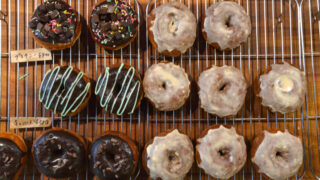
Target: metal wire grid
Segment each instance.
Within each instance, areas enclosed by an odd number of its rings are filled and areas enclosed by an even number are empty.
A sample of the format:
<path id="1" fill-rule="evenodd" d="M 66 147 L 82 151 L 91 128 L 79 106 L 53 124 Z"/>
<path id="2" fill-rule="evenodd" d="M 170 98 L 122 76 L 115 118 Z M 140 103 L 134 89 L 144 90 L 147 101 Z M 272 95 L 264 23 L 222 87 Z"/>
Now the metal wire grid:
<path id="1" fill-rule="evenodd" d="M 246 9 L 251 18 L 253 28 L 251 37 L 246 44 L 237 49 L 230 52 L 221 52 L 209 47 L 201 37 L 200 31 L 194 46 L 184 55 L 178 58 L 167 58 L 160 55 L 149 45 L 145 22 L 143 16 L 147 19 L 148 14 L 151 9 L 167 1 L 148 1 L 145 13 L 141 13 L 142 8 L 138 7 L 138 2 L 128 1 L 134 5 L 139 15 L 139 21 L 142 25 L 139 31 L 137 40 L 128 47 L 119 51 L 113 51 L 109 54 L 98 48 L 91 41 L 87 28 L 84 29 L 83 34 L 74 47 L 67 50 L 54 53 L 52 62 L 42 62 L 9 64 L 10 51 L 14 49 L 32 48 L 37 46 L 28 33 L 28 22 L 33 11 L 41 2 L 36 0 L 31 2 L 18 0 L 12 1 L 0 1 L 0 10 L 9 14 L 5 21 L 1 22 L 0 35 L 0 47 L 1 51 L 0 62 L 0 91 L 1 97 L 0 116 L 2 120 L 0 124 L 0 131 L 9 130 L 9 117 L 37 117 L 48 116 L 53 118 L 56 122 L 51 126 L 58 126 L 71 129 L 75 131 L 89 139 L 96 137 L 105 130 L 111 129 L 125 132 L 138 142 L 140 150 L 145 142 L 160 132 L 170 128 L 180 128 L 194 140 L 198 137 L 202 130 L 209 125 L 218 123 L 233 124 L 250 142 L 253 136 L 265 129 L 276 128 L 282 129 L 287 128 L 302 139 L 304 145 L 308 147 L 304 165 L 294 178 L 299 179 L 306 173 L 307 161 L 314 176 L 319 175 L 319 159 L 311 159 L 319 154 L 319 149 L 314 153 L 314 143 L 319 147 L 317 104 L 317 83 L 320 79 L 316 73 L 315 68 L 319 65 L 314 60 L 320 52 L 312 49 L 316 43 L 313 35 L 318 35 L 310 29 L 310 42 L 306 40 L 309 36 L 302 37 L 308 34 L 305 29 L 306 15 L 301 12 L 311 12 L 302 8 L 308 4 L 310 9 L 313 2 L 303 2 L 275 0 L 242 0 L 236 1 Z M 234 118 L 219 119 L 204 112 L 199 108 L 196 96 L 190 98 L 182 109 L 172 112 L 159 112 L 145 101 L 133 116 L 117 117 L 107 113 L 100 112 L 95 101 L 90 104 L 85 111 L 75 117 L 64 118 L 55 116 L 51 113 L 43 109 L 37 98 L 38 87 L 45 72 L 57 64 L 72 65 L 80 69 L 96 80 L 98 76 L 103 70 L 105 66 L 121 61 L 135 66 L 142 73 L 152 64 L 163 60 L 171 61 L 184 67 L 193 81 L 192 93 L 196 95 L 195 82 L 201 72 L 212 64 L 220 65 L 225 64 L 236 66 L 243 71 L 249 82 L 250 86 L 246 103 L 241 112 Z M 260 106 L 254 94 L 255 79 L 259 77 L 260 72 L 269 65 L 280 61 L 288 61 L 306 71 L 309 84 L 305 106 L 295 113 L 283 115 L 270 113 L 266 108 Z M 200 23 L 205 9 L 216 1 L 184 0 L 183 2 L 193 11 Z M 94 2 L 86 0 L 69 0 L 68 3 L 81 14 L 83 18 L 87 19 Z M 249 161 L 243 170 L 236 175 L 234 179 L 255 179 L 263 177 L 254 171 Z M 44 130 L 44 129 L 27 129 L 15 132 L 31 140 Z M 188 175 L 187 179 L 211 179 L 195 166 Z M 35 179 L 40 178 L 39 173 L 33 168 L 26 168 L 23 179 Z M 91 179 L 88 170 L 83 174 L 77 175 L 77 179 Z M 305 118 L 307 123 L 307 133 L 304 132 L 304 122 Z M 309 13 L 308 20 L 314 19 L 314 15 Z M 25 74 L 29 75 L 22 80 L 18 78 Z M 316 135 L 312 133 L 312 127 L 316 127 Z M 141 179 L 146 179 L 146 175 L 141 175 Z M 307 45 L 311 45 L 311 50 L 307 49 Z M 316 0 L 317 10 L 320 9 Z M 304 177 L 308 178 L 308 172 Z"/>

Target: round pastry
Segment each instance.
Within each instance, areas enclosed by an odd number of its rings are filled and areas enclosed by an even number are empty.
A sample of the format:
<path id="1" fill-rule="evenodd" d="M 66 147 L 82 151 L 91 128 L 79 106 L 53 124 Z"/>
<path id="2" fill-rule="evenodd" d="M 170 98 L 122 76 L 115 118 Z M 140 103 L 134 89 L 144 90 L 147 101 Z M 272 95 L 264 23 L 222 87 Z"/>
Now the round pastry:
<path id="1" fill-rule="evenodd" d="M 268 130 L 270 131 L 265 131 L 254 138 L 251 150 L 251 159 L 258 172 L 263 174 L 272 179 L 286 179 L 296 174 L 302 164 L 303 160 L 303 146 L 299 138 L 290 134 L 287 130 L 283 131 L 277 130 Z"/>
<path id="2" fill-rule="evenodd" d="M 197 139 L 196 154 L 196 160 L 199 167 L 203 169 L 206 173 L 215 178 L 222 179 L 228 179 L 241 170 L 245 163 L 247 158 L 246 145 L 243 136 L 241 136 L 236 132 L 235 128 L 228 125 L 215 125 L 208 128 L 202 132 L 200 138 Z"/>
<path id="3" fill-rule="evenodd" d="M 306 78 L 305 73 L 294 67 L 285 62 L 284 64 L 273 64 L 268 70 L 266 74 L 260 76 L 259 82 L 260 84 L 260 91 L 258 95 L 262 101 L 262 105 L 266 106 L 270 108 L 272 112 L 277 112 L 284 113 L 293 112 L 297 110 L 297 108 L 301 107 L 304 102 L 306 93 Z"/>
<path id="4" fill-rule="evenodd" d="M 31 28 L 36 41 L 47 49 L 54 50 L 60 50 L 68 48 L 74 45 L 78 38 L 80 37 L 82 25 L 78 18 L 78 14 L 65 2 L 61 0 L 47 0 L 39 6 L 37 8 L 33 14 L 29 23 L 29 27 Z"/>
<path id="5" fill-rule="evenodd" d="M 139 153 L 138 148 L 134 141 L 132 140 L 124 134 L 119 132 L 111 131 L 107 131 L 100 137 L 95 140 L 92 145 L 89 157 L 91 170 L 95 176 L 101 179 L 115 180 L 116 179 L 129 179 L 130 175 L 134 175 L 135 174 L 139 158 Z"/>
<path id="6" fill-rule="evenodd" d="M 155 137 L 145 145 L 144 151 L 142 156 L 143 160 L 142 159 L 143 166 L 145 170 L 153 180 L 159 178 L 163 180 L 174 179 L 181 180 L 187 174 L 192 166 L 194 159 L 194 148 L 192 143 L 190 139 L 187 135 L 181 133 L 176 129 L 172 129 L 166 131 Z"/>
<path id="7" fill-rule="evenodd" d="M 220 1 L 213 4 L 206 10 L 206 15 L 202 25 L 202 32 L 204 37 L 209 44 L 216 48 L 223 50 L 230 50 L 239 46 L 243 43 L 247 41 L 248 37 L 251 33 L 251 23 L 250 18 L 247 14 L 243 7 L 236 3 L 231 1 Z"/>
<path id="8" fill-rule="evenodd" d="M 190 82 L 186 73 L 183 68 L 179 66 L 172 63 L 162 62 L 161 63 L 155 64 L 148 68 L 145 74 L 143 81 L 143 86 L 146 98 L 160 111 L 171 111 L 176 110 L 183 106 L 185 102 L 189 96 L 190 92 Z"/>
<path id="9" fill-rule="evenodd" d="M 41 173 L 48 177 L 55 178 L 65 178 L 72 177 L 83 168 L 86 161 L 87 153 L 86 144 L 83 138 L 79 136 L 75 133 L 69 130 L 58 128 L 54 128 L 43 132 L 40 136 L 37 137 L 33 144 L 32 148 L 32 152 L 35 164 Z"/>
<path id="10" fill-rule="evenodd" d="M 104 73 L 99 76 L 95 89 L 95 93 L 99 100 L 101 108 L 105 108 L 105 111 L 119 115 L 128 114 L 132 114 L 140 105 L 141 101 L 143 97 L 143 93 L 141 85 L 141 79 L 139 74 L 134 67 L 129 66 L 122 63 L 123 64 L 118 65 L 114 65 L 106 68 Z"/>
<path id="11" fill-rule="evenodd" d="M 211 114 L 214 114 L 220 117 L 232 116 L 236 115 L 241 108 L 244 103 L 248 85 L 244 76 L 240 71 L 240 70 L 234 67 L 225 65 L 221 67 L 213 66 L 209 69 L 202 72 L 200 75 L 198 82 L 199 91 L 198 93 L 202 108 L 207 112 Z"/>
<path id="12" fill-rule="evenodd" d="M 23 139 L 19 136 L 15 134 L 8 132 L 1 132 L 0 135 L 0 179 L 2 180 L 6 180 L 8 179 L 13 180 L 17 180 L 22 172 L 27 161 L 27 147 Z"/>
<path id="13" fill-rule="evenodd" d="M 52 110 L 55 114 L 59 114 L 62 116 L 73 116 L 79 113 L 86 105 L 91 95 L 91 85 L 90 80 L 84 73 L 77 69 L 70 66 L 56 66 L 53 70 L 49 70 L 45 75 L 41 83 L 39 91 L 39 101 L 43 103 L 45 108 Z"/>
<path id="14" fill-rule="evenodd" d="M 101 0 L 96 3 L 91 13 L 89 27 L 91 34 L 96 43 L 106 49 L 111 50 L 117 50 L 122 48 L 130 44 L 135 38 L 137 34 L 138 28 L 137 14 L 136 13 L 125 0 Z"/>
<path id="15" fill-rule="evenodd" d="M 193 44 L 196 38 L 196 30 L 197 26 L 196 19 L 193 13 L 183 4 L 175 1 L 171 1 L 152 10 L 148 17 L 148 36 L 152 45 L 161 53 L 168 56 L 178 56 L 186 52 Z"/>

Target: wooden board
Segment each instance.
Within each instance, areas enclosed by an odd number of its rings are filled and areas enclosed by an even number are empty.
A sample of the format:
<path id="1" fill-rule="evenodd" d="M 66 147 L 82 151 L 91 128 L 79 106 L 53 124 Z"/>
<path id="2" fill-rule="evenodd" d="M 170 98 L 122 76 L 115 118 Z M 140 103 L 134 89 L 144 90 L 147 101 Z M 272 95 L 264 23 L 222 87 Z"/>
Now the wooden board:
<path id="1" fill-rule="evenodd" d="M 69 0 L 69 4 L 81 14 L 81 20 L 83 24 L 82 34 L 79 40 L 71 49 L 53 52 L 53 60 L 46 62 L 34 62 L 11 64 L 9 55 L 12 50 L 39 48 L 32 37 L 27 24 L 36 6 L 40 4 L 40 0 L 20 0 L 14 1 L 2 0 L 0 9 L 8 15 L 1 23 L 0 32 L 1 36 L 0 45 L 1 52 L 0 61 L 0 92 L 1 96 L 0 113 L 0 131 L 7 131 L 9 117 L 53 117 L 52 113 L 44 109 L 38 98 L 39 86 L 46 71 L 57 65 L 71 65 L 80 69 L 95 81 L 103 71 L 105 66 L 116 63 L 122 62 L 130 64 L 138 69 L 142 76 L 149 66 L 162 60 L 173 61 L 184 68 L 192 80 L 191 97 L 181 109 L 173 112 L 160 112 L 155 109 L 144 99 L 141 106 L 137 112 L 131 116 L 117 117 L 101 110 L 97 101 L 92 97 L 88 107 L 77 116 L 70 118 L 55 118 L 52 126 L 67 128 L 72 130 L 89 139 L 93 139 L 107 130 L 115 130 L 124 132 L 134 139 L 142 150 L 145 143 L 150 139 L 169 128 L 178 128 L 191 137 L 194 142 L 200 134 L 207 126 L 219 123 L 234 125 L 246 138 L 249 146 L 254 136 L 265 129 L 288 129 L 303 140 L 305 149 L 305 162 L 296 177 L 304 175 L 304 179 L 314 179 L 311 167 L 316 175 L 320 176 L 319 133 L 318 113 L 320 102 L 320 75 L 318 71 L 320 65 L 319 22 L 312 19 L 317 13 L 317 0 L 304 1 L 302 11 L 304 37 L 303 41 L 305 54 L 301 57 L 302 48 L 299 48 L 298 15 L 298 8 L 294 1 L 285 0 L 281 1 L 270 0 L 241 0 L 237 1 L 246 9 L 251 18 L 252 24 L 252 33 L 250 39 L 241 47 L 229 52 L 220 52 L 208 46 L 205 42 L 199 30 L 194 46 L 184 56 L 172 59 L 160 56 L 150 45 L 147 39 L 145 19 L 146 15 L 154 6 L 154 0 L 146 11 L 147 1 L 140 0 L 140 26 L 138 38 L 128 47 L 121 50 L 107 53 L 102 49 L 96 46 L 90 35 L 86 24 L 90 11 L 94 4 L 93 0 Z M 200 109 L 197 94 L 196 83 L 201 72 L 212 64 L 221 65 L 225 64 L 235 66 L 244 73 L 250 85 L 244 107 L 235 118 L 222 119 L 209 115 Z M 267 108 L 261 106 L 254 92 L 257 87 L 256 80 L 262 71 L 271 64 L 283 61 L 290 62 L 306 71 L 308 83 L 308 94 L 303 108 L 294 113 L 284 115 L 271 113 Z M 198 20 L 199 26 L 207 6 L 211 5 L 214 1 L 187 0 L 182 2 L 191 8 Z M 261 176 L 253 169 L 249 160 L 243 170 L 236 175 L 235 179 L 257 179 Z M 24 129 L 13 131 L 25 138 L 29 145 L 44 129 Z M 22 175 L 28 179 L 40 179 L 40 174 L 32 164 L 31 160 Z M 207 175 L 194 165 L 186 179 L 208 179 Z M 91 179 L 92 175 L 87 171 L 76 176 L 80 179 Z M 138 179 L 148 179 L 141 166 L 141 172 Z M 132 0 L 129 2 L 138 10 L 137 4 Z M 163 3 L 163 1 L 157 1 L 158 5 Z M 23 79 L 19 78 L 27 74 Z"/>

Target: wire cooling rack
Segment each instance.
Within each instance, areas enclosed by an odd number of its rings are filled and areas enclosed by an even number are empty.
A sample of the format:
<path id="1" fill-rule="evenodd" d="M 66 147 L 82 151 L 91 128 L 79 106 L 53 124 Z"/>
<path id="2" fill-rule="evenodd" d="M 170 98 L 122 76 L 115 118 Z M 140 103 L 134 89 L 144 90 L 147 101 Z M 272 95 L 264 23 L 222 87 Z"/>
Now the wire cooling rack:
<path id="1" fill-rule="evenodd" d="M 320 75 L 317 71 L 320 67 L 320 21 L 320 0 L 305 0 L 301 1 L 289 0 L 234 0 L 244 7 L 251 18 L 252 26 L 252 32 L 248 42 L 238 48 L 231 51 L 218 51 L 207 45 L 199 30 L 202 19 L 206 8 L 215 2 L 214 0 L 187 0 L 181 1 L 192 10 L 198 21 L 198 27 L 197 38 L 193 47 L 180 57 L 174 58 L 164 57 L 149 45 L 146 27 L 147 16 L 152 9 L 168 1 L 167 0 L 133 1 L 128 1 L 136 10 L 139 16 L 140 28 L 136 40 L 127 47 L 120 50 L 107 52 L 96 46 L 88 33 L 87 20 L 95 1 L 91 0 L 68 0 L 69 4 L 79 13 L 79 17 L 83 24 L 82 35 L 73 48 L 62 51 L 54 51 L 52 61 L 11 64 L 9 60 L 11 50 L 27 49 L 39 47 L 36 42 L 32 39 L 28 24 L 33 11 L 42 2 L 39 0 L 0 0 L 0 19 L 1 23 L 0 34 L 0 93 L 1 97 L 0 116 L 0 131 L 12 131 L 24 137 L 29 146 L 35 137 L 47 128 L 15 130 L 9 130 L 9 117 L 50 117 L 54 120 L 53 127 L 60 127 L 70 129 L 91 140 L 108 130 L 122 131 L 134 139 L 142 150 L 146 142 L 161 132 L 171 128 L 178 128 L 191 137 L 194 142 L 200 134 L 207 126 L 219 123 L 232 125 L 246 138 L 249 149 L 254 136 L 266 129 L 287 129 L 301 138 L 304 146 L 304 164 L 293 179 L 314 179 L 320 177 L 320 151 L 318 115 L 320 83 Z M 80 69 L 95 81 L 105 67 L 111 64 L 122 62 L 132 65 L 143 75 L 148 67 L 162 60 L 171 61 L 183 67 L 189 75 L 191 82 L 191 96 L 180 110 L 169 112 L 160 112 L 155 109 L 144 99 L 140 107 L 133 115 L 120 117 L 102 111 L 95 98 L 91 98 L 88 107 L 75 117 L 58 117 L 43 108 L 38 99 L 38 89 L 46 71 L 57 65 L 71 65 Z M 235 66 L 243 72 L 250 85 L 245 104 L 240 112 L 233 118 L 217 118 L 206 113 L 200 109 L 197 94 L 196 83 L 201 72 L 212 65 L 223 65 L 223 64 Z M 307 73 L 308 89 L 305 105 L 295 112 L 283 115 L 278 113 L 272 113 L 266 108 L 261 106 L 256 96 L 255 90 L 258 85 L 256 81 L 262 71 L 272 64 L 285 61 L 289 62 Z M 248 156 L 248 161 L 243 169 L 233 179 L 264 179 L 254 170 Z M 30 161 L 21 178 L 26 179 L 44 179 Z M 211 179 L 206 174 L 194 165 L 185 179 Z M 74 179 L 93 179 L 87 168 L 84 172 L 78 174 Z M 140 170 L 136 179 L 148 179 L 140 165 Z"/>

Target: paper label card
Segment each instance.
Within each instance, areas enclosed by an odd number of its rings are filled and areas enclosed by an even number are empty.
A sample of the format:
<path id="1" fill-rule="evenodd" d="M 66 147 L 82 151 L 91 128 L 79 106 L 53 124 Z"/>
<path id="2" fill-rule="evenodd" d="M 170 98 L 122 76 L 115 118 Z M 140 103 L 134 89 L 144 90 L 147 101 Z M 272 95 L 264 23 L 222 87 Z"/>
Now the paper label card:
<path id="1" fill-rule="evenodd" d="M 48 50 L 44 48 L 38 48 L 36 49 L 31 49 L 23 50 L 11 51 L 11 63 L 25 62 L 42 61 L 48 60 L 52 60 L 52 56 L 51 51 Z"/>

